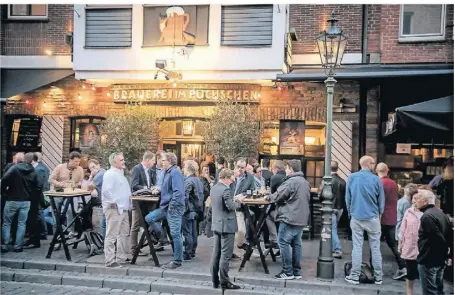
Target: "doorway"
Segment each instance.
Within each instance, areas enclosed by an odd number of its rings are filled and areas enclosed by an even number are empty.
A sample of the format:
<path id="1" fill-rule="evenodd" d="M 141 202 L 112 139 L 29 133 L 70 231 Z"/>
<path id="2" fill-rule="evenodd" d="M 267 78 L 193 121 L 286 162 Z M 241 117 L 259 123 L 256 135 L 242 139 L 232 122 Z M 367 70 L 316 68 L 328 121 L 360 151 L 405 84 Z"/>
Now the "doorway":
<path id="1" fill-rule="evenodd" d="M 163 144 L 163 150 L 167 152 L 172 152 L 177 156 L 178 164 L 181 167 L 182 160 L 189 156 L 193 157 L 199 161 L 201 159 L 205 159 L 206 149 L 204 142 L 194 142 L 178 141 L 174 144 Z"/>

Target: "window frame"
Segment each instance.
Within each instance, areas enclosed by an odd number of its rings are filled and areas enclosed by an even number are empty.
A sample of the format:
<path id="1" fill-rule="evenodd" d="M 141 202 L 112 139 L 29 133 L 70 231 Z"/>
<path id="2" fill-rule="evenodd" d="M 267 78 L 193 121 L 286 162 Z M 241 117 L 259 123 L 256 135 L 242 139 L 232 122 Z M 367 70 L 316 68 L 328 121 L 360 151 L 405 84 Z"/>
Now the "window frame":
<path id="1" fill-rule="evenodd" d="M 46 7 L 46 15 L 42 16 L 27 15 L 25 16 L 15 16 L 11 14 L 12 12 L 12 5 L 25 5 L 23 4 L 8 4 L 7 15 L 8 13 L 7 18 L 10 20 L 48 20 L 48 14 L 49 16 L 48 7 L 49 6 L 48 4 L 44 4 Z M 27 5 L 31 5 L 38 5 L 36 4 L 24 4 Z"/>
<path id="2" fill-rule="evenodd" d="M 93 49 L 103 49 L 101 50 L 110 49 L 128 49 L 133 47 L 133 26 L 134 22 L 133 15 L 133 5 L 127 5 L 129 4 L 124 5 L 120 4 L 119 5 L 113 4 L 86 4 L 84 8 L 84 49 L 88 49 L 92 50 Z M 120 46 L 116 47 L 110 46 L 91 46 L 86 44 L 87 25 L 87 10 L 93 11 L 94 10 L 102 10 L 104 9 L 131 9 L 131 44 L 128 46 Z"/>
<path id="3" fill-rule="evenodd" d="M 446 37 L 446 4 L 439 4 L 442 6 L 441 13 L 441 33 L 436 34 L 436 33 L 423 34 L 403 35 L 404 8 L 405 3 L 400 5 L 399 28 L 399 36 L 398 40 L 400 43 L 415 42 L 443 41 L 445 41 Z M 424 5 L 426 4 L 421 4 Z"/>

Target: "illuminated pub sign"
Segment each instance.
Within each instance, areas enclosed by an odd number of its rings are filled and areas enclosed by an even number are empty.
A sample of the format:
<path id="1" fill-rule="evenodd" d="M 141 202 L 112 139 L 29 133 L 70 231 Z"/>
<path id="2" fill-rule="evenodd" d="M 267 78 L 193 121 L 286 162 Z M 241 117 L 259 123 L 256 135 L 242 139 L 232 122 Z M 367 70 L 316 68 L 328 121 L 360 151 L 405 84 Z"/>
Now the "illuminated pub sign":
<path id="1" fill-rule="evenodd" d="M 261 87 L 257 85 L 245 84 L 191 84 L 179 85 L 173 88 L 173 84 L 168 83 L 164 84 L 140 84 L 114 85 L 110 88 L 112 89 L 114 102 L 129 102 L 133 101 L 150 102 L 187 102 L 191 101 L 198 102 L 206 102 L 222 100 L 230 100 L 242 102 L 259 102 Z"/>

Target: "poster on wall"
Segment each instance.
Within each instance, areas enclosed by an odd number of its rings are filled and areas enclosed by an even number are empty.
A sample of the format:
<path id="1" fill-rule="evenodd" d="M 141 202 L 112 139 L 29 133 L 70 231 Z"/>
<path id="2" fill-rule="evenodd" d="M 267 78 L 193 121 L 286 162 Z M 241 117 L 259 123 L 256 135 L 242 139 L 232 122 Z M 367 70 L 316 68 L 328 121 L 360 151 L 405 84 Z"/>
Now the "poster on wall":
<path id="1" fill-rule="evenodd" d="M 279 135 L 280 139 L 279 142 L 279 149 L 280 155 L 303 155 L 304 153 L 305 126 L 305 121 L 293 120 L 280 120 L 280 124 Z"/>
<path id="2" fill-rule="evenodd" d="M 181 6 L 148 6 L 144 7 L 144 19 L 143 46 L 175 46 L 208 45 L 208 31 L 209 9 L 209 5 L 183 5 Z"/>
<path id="3" fill-rule="evenodd" d="M 93 147 L 99 135 L 98 127 L 97 124 L 89 123 L 80 123 L 79 125 L 80 147 Z"/>

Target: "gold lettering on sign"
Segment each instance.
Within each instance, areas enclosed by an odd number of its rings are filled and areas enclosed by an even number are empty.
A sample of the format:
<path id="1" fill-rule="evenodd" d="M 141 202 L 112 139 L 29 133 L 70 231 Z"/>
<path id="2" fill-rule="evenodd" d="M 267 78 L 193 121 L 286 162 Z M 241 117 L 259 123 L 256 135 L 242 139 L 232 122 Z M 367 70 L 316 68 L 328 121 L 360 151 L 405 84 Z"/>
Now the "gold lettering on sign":
<path id="1" fill-rule="evenodd" d="M 227 84 L 183 84 L 178 88 L 172 87 L 172 84 L 140 84 L 118 85 L 113 85 L 111 89 L 113 93 L 113 100 L 117 102 L 124 101 L 143 101 L 148 102 L 157 101 L 182 101 L 205 102 L 213 102 L 219 100 L 242 101 L 247 102 L 258 101 L 260 97 L 260 86 L 256 85 L 244 84 L 235 85 Z"/>
<path id="2" fill-rule="evenodd" d="M 128 94 L 126 90 L 122 90 L 122 99 L 125 100 L 127 99 L 127 96 Z"/>
<path id="3" fill-rule="evenodd" d="M 249 91 L 247 90 L 246 89 L 243 93 L 243 100 L 248 100 L 249 98 Z"/>

